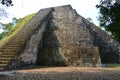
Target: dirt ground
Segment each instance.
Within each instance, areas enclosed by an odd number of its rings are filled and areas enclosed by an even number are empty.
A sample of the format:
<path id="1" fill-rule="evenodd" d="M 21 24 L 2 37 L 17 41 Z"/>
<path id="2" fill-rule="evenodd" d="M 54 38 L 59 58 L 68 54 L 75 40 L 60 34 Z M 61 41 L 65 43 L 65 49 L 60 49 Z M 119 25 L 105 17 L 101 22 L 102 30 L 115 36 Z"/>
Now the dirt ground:
<path id="1" fill-rule="evenodd" d="M 90 68 L 74 67 L 54 67 L 50 68 L 45 68 L 33 69 L 21 70 L 17 70 L 4 72 L 0 72 L 0 80 L 120 80 L 120 68 Z"/>

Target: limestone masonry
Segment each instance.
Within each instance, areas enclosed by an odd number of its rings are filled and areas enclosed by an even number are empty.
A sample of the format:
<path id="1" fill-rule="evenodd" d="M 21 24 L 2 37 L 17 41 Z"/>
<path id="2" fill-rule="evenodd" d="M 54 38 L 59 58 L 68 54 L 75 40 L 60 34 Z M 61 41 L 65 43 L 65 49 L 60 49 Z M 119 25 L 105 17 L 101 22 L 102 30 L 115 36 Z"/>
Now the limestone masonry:
<path id="1" fill-rule="evenodd" d="M 45 66 L 72 66 L 93 67 L 100 67 L 102 62 L 103 63 L 120 63 L 120 57 L 119 59 L 120 53 L 120 45 L 114 40 L 105 32 L 100 29 L 92 23 L 91 23 L 87 20 L 79 15 L 70 5 L 65 5 L 67 6 L 63 6 L 50 8 L 43 9 L 38 12 L 22 29 L 18 31 L 18 33 L 2 46 L 0 50 L 0 69 L 10 69 L 21 68 L 25 66 L 29 66 L 29 67 L 34 65 Z"/>

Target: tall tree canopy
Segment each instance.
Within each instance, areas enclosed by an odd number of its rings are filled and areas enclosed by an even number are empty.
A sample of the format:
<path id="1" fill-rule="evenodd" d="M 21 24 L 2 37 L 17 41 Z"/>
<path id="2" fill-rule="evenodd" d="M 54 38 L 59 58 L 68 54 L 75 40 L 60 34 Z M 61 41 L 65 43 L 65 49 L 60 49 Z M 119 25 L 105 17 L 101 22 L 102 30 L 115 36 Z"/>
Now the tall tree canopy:
<path id="1" fill-rule="evenodd" d="M 114 38 L 120 42 L 120 0 L 101 0 L 100 2 L 96 7 L 100 10 L 100 14 L 98 19 L 100 23 L 100 26 L 105 28 L 105 30 L 111 32 L 111 34 Z"/>
<path id="2" fill-rule="evenodd" d="M 4 32 L 0 33 L 0 39 L 1 39 L 7 35 L 9 34 L 7 33 L 10 33 L 14 27 L 17 22 L 21 20 L 21 19 L 22 18 L 18 19 L 14 17 L 13 19 L 12 17 L 12 22 L 6 23 L 0 23 L 0 27 L 3 31 Z"/>
<path id="3" fill-rule="evenodd" d="M 8 14 L 4 8 L 3 8 L 2 4 L 3 5 L 6 5 L 8 7 L 13 6 L 12 1 L 13 0 L 0 0 L 0 2 L 2 5 L 1 5 L 0 6 L 0 19 L 5 18 L 3 17 L 8 17 L 7 14 Z"/>
<path id="4" fill-rule="evenodd" d="M 13 6 L 12 1 L 13 0 L 0 0 L 2 5 L 11 6 Z"/>

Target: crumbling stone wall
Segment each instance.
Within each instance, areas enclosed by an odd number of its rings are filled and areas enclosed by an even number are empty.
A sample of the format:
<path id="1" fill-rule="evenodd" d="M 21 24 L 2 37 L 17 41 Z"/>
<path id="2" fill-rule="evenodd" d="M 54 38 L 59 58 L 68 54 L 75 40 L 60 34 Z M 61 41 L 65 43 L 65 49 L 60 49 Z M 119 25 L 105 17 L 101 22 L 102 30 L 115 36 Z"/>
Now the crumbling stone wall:
<path id="1" fill-rule="evenodd" d="M 106 63 L 120 63 L 120 44 L 116 41 L 106 32 L 102 30 L 96 26 L 92 23 L 91 23 L 84 19 L 89 30 L 93 37 L 93 44 L 94 46 L 98 46 L 99 47 L 100 57 L 101 55 L 101 60 L 103 64 Z"/>
<path id="2" fill-rule="evenodd" d="M 72 9 L 71 6 L 66 6 L 68 7 L 58 7 L 54 8 L 53 17 L 54 17 L 53 22 L 57 29 L 55 32 L 55 33 L 58 37 L 60 42 L 60 44 L 73 44 L 81 46 L 90 46 L 94 45 L 92 43 L 91 36 L 88 29 L 86 27 L 86 23 L 85 25 L 82 19 L 83 18 L 78 17 L 77 12 L 76 14 L 75 10 Z"/>

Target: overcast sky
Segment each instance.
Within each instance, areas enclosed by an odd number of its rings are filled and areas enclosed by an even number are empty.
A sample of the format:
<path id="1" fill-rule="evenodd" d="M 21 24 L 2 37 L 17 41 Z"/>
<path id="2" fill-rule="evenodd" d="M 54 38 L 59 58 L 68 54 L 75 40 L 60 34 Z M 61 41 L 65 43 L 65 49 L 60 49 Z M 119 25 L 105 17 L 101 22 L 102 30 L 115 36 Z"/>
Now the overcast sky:
<path id="1" fill-rule="evenodd" d="M 18 18 L 23 17 L 29 14 L 38 12 L 41 8 L 45 8 L 50 7 L 58 6 L 70 4 L 74 9 L 76 9 L 77 12 L 82 16 L 86 18 L 89 17 L 91 17 L 94 23 L 98 25 L 96 17 L 98 16 L 98 11 L 95 6 L 97 5 L 95 4 L 98 4 L 100 0 L 12 0 L 14 5 L 14 6 L 6 8 L 5 8 L 9 14 L 9 18 L 16 17 Z M 10 21 L 10 19 L 5 19 L 5 18 L 1 21 L 6 22 Z"/>

